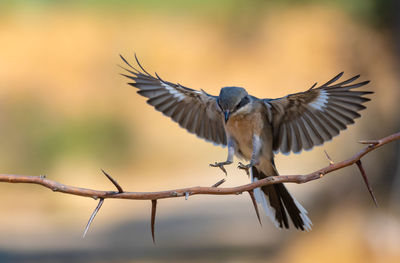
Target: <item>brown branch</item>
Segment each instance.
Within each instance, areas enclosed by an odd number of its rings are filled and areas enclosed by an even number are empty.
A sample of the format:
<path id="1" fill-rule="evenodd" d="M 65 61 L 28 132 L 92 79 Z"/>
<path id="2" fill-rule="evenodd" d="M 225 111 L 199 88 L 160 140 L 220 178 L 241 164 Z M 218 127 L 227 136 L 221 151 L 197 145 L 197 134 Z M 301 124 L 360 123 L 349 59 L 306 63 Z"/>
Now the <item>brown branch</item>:
<path id="1" fill-rule="evenodd" d="M 100 198 L 128 199 L 137 200 L 153 200 L 166 198 L 183 197 L 187 191 L 192 195 L 231 195 L 240 194 L 244 192 L 252 190 L 258 187 L 279 183 L 304 183 L 318 179 L 327 174 L 332 172 L 354 164 L 364 156 L 370 152 L 386 144 L 400 139 L 400 132 L 375 141 L 371 141 L 369 145 L 348 159 L 343 161 L 332 164 L 309 174 L 303 175 L 283 175 L 270 177 L 248 184 L 235 187 L 228 187 L 224 188 L 216 187 L 202 187 L 198 186 L 157 192 L 128 192 L 104 191 L 65 185 L 48 179 L 42 176 L 31 176 L 0 174 L 0 182 L 37 184 L 58 192 L 97 199 Z"/>
<path id="2" fill-rule="evenodd" d="M 325 175 L 332 172 L 357 163 L 357 165 L 372 197 L 376 205 L 377 203 L 375 197 L 370 186 L 364 169 L 361 163 L 361 158 L 370 152 L 386 144 L 400 139 L 400 132 L 399 132 L 378 140 L 360 141 L 360 143 L 369 145 L 348 159 L 335 164 L 325 150 L 325 153 L 330 163 L 330 165 L 312 173 L 304 175 L 283 175 L 270 177 L 248 184 L 235 187 L 223 188 L 218 188 L 221 184 L 225 182 L 225 178 L 210 187 L 192 187 L 165 191 L 157 192 L 124 192 L 121 186 L 108 174 L 102 170 L 103 174 L 111 181 L 118 191 L 105 191 L 82 188 L 62 184 L 48 179 L 44 176 L 26 176 L 20 175 L 0 174 L 0 182 L 13 183 L 18 183 L 37 184 L 58 192 L 97 199 L 100 199 L 98 204 L 91 216 L 84 231 L 84 238 L 94 218 L 100 209 L 105 199 L 109 198 L 122 199 L 145 200 L 151 200 L 152 204 L 151 217 L 151 230 L 153 242 L 155 242 L 154 228 L 156 213 L 157 200 L 165 198 L 184 197 L 188 199 L 189 195 L 232 195 L 240 194 L 246 191 L 249 193 L 256 212 L 257 217 L 261 225 L 260 217 L 253 190 L 259 187 L 279 183 L 304 183 L 321 178 Z"/>

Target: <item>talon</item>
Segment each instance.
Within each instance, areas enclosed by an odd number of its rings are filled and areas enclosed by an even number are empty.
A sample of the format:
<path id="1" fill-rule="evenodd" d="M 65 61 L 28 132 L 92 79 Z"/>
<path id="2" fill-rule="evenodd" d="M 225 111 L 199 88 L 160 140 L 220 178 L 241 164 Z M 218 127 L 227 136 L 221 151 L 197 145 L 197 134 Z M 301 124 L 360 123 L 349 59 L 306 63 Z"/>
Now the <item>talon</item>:
<path id="1" fill-rule="evenodd" d="M 238 168 L 244 170 L 245 170 L 247 175 L 250 176 L 250 174 L 249 169 L 254 165 L 251 165 L 251 163 L 247 165 L 242 164 L 244 163 L 239 162 L 238 164 Z"/>
<path id="2" fill-rule="evenodd" d="M 219 162 L 221 163 L 216 162 L 213 164 L 209 164 L 210 167 L 217 167 L 221 169 L 225 174 L 227 177 L 227 172 L 225 168 L 224 169 L 224 165 L 228 165 L 232 163 L 230 162 Z"/>
<path id="3" fill-rule="evenodd" d="M 227 172 L 223 165 L 219 166 L 219 167 L 225 174 L 227 177 Z"/>

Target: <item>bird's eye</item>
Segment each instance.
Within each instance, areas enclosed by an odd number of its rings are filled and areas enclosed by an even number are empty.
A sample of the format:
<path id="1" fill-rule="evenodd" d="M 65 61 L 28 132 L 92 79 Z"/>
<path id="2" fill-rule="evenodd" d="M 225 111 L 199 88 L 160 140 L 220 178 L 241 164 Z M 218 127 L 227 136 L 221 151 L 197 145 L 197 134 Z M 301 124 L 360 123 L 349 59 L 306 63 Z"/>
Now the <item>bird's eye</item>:
<path id="1" fill-rule="evenodd" d="M 242 99 L 238 105 L 237 104 L 236 109 L 240 109 L 241 108 L 250 102 L 249 97 L 247 96 L 243 98 Z"/>

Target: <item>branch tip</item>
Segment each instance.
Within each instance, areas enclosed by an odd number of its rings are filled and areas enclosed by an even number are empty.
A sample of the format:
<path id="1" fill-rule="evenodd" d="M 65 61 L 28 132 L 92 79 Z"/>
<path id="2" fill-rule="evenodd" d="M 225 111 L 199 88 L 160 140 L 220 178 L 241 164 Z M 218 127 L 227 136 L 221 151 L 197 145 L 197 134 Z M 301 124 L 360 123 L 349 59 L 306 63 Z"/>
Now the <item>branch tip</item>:
<path id="1" fill-rule="evenodd" d="M 324 150 L 324 152 L 331 166 L 332 165 L 334 164 L 334 163 L 330 156 L 328 154 L 326 150 Z"/>
<path id="2" fill-rule="evenodd" d="M 90 226 L 99 210 L 100 210 L 101 207 L 104 202 L 104 198 L 100 198 L 99 202 L 97 206 L 93 212 L 85 228 L 82 238 L 85 238 L 86 235 L 90 227 Z"/>
<path id="3" fill-rule="evenodd" d="M 122 188 L 114 178 L 113 178 L 107 173 L 102 169 L 101 168 L 102 173 L 108 178 L 117 189 L 119 193 L 123 193 L 124 192 Z"/>
<path id="4" fill-rule="evenodd" d="M 356 163 L 359 169 L 363 179 L 370 194 L 376 207 L 378 207 L 377 201 L 372 189 L 369 183 L 369 181 L 365 171 L 362 165 L 361 160 L 357 160 Z"/>
<path id="5" fill-rule="evenodd" d="M 156 213 L 157 199 L 153 199 L 155 200 L 151 200 L 152 204 L 151 215 L 151 231 L 153 243 L 155 244 L 155 238 L 154 229 Z"/>

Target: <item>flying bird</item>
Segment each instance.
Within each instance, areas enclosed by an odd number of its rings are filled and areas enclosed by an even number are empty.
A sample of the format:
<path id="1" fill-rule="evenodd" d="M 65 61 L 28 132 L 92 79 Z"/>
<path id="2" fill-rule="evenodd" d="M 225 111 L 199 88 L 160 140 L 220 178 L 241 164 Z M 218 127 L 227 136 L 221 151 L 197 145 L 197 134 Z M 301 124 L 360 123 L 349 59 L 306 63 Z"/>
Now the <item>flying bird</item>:
<path id="1" fill-rule="evenodd" d="M 361 76 L 358 75 L 346 80 L 339 82 L 344 72 L 339 74 L 318 88 L 316 83 L 306 91 L 287 95 L 281 98 L 273 99 L 268 98 L 260 99 L 249 94 L 243 87 L 222 87 L 218 96 L 213 96 L 202 90 L 196 90 L 161 79 L 156 72 L 154 77 L 142 67 L 135 55 L 138 68 L 133 67 L 125 58 L 120 56 L 129 68 L 124 68 L 128 74 L 121 74 L 134 82 L 127 83 L 138 89 L 137 93 L 147 98 L 147 103 L 176 122 L 183 128 L 205 140 L 228 148 L 228 156 L 226 161 L 209 164 L 220 168 L 226 173 L 224 166 L 232 164 L 234 156 L 249 161 L 247 165 L 240 163 L 238 168 L 244 169 L 251 177 L 252 182 L 266 177 L 279 175 L 274 163 L 274 155 L 279 152 L 284 154 L 297 153 L 303 150 L 309 150 L 330 140 L 360 116 L 359 111 L 366 108 L 363 103 L 371 100 L 363 96 L 374 92 L 355 90 L 369 83 L 368 81 L 354 83 Z M 302 205 L 289 193 L 283 183 L 263 186 L 254 190 L 256 201 L 262 205 L 267 215 L 278 228 L 289 228 L 289 216 L 295 228 L 302 230 L 310 230 L 312 223 Z"/>

